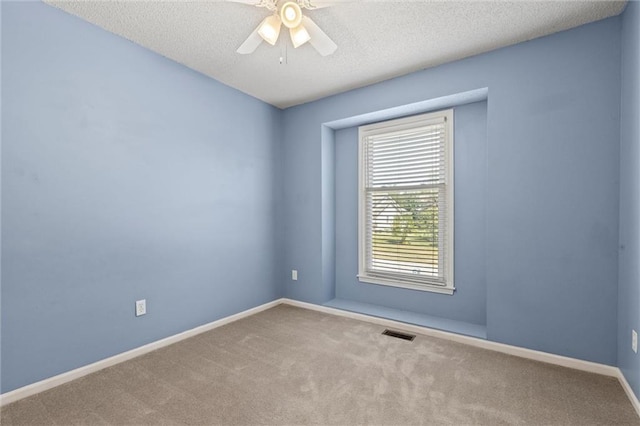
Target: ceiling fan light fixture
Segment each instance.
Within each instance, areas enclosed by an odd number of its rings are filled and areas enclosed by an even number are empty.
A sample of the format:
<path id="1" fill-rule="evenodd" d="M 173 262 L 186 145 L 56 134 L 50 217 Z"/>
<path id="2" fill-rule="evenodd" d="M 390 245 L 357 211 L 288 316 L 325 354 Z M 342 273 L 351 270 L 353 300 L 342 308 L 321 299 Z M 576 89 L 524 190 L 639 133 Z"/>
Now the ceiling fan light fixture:
<path id="1" fill-rule="evenodd" d="M 311 38 L 307 30 L 302 24 L 297 27 L 290 29 L 290 34 L 291 38 L 294 48 L 296 48 L 308 42 Z"/>
<path id="2" fill-rule="evenodd" d="M 281 25 L 281 21 L 277 15 L 271 15 L 264 20 L 261 24 L 258 30 L 258 34 L 267 42 L 272 45 L 275 45 L 280 33 Z"/>
<path id="3" fill-rule="evenodd" d="M 280 18 L 283 24 L 288 28 L 292 29 L 297 27 L 301 24 L 302 18 L 302 12 L 300 7 L 297 2 L 289 1 L 284 3 L 281 7 L 280 12 Z"/>

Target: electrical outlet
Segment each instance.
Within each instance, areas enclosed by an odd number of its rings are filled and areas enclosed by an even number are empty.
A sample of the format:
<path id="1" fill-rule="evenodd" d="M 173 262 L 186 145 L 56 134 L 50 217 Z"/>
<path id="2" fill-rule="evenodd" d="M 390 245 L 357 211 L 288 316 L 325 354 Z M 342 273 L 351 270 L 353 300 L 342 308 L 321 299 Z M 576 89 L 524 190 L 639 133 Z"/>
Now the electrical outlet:
<path id="1" fill-rule="evenodd" d="M 291 273 L 291 279 L 295 281 L 299 280 L 298 279 L 298 271 L 296 270 L 292 270 Z"/>
<path id="2" fill-rule="evenodd" d="M 135 302 L 135 309 L 136 309 L 135 313 L 136 317 L 141 316 L 146 314 L 146 299 L 142 299 L 144 300 L 139 300 Z"/>
<path id="3" fill-rule="evenodd" d="M 638 339 L 638 335 L 636 331 L 637 330 L 632 330 L 632 350 L 636 353 L 637 353 Z"/>

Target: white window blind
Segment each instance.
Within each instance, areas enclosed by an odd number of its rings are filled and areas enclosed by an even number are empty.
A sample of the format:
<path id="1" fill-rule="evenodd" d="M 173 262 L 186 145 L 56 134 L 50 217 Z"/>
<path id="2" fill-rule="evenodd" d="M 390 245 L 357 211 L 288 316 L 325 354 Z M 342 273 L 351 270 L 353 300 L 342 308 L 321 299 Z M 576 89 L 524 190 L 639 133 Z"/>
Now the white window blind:
<path id="1" fill-rule="evenodd" d="M 453 212 L 452 110 L 412 117 L 360 127 L 360 170 L 359 277 L 362 281 L 450 293 L 453 291 Z"/>

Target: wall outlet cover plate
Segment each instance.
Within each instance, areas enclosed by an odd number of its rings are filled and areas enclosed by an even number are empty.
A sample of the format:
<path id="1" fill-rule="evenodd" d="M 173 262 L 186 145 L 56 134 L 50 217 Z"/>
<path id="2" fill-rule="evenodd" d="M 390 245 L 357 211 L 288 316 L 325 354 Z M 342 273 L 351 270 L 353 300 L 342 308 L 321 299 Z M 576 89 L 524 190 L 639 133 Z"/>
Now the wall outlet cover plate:
<path id="1" fill-rule="evenodd" d="M 135 302 L 135 307 L 136 311 L 135 314 L 137 317 L 146 314 L 146 299 L 142 299 Z"/>

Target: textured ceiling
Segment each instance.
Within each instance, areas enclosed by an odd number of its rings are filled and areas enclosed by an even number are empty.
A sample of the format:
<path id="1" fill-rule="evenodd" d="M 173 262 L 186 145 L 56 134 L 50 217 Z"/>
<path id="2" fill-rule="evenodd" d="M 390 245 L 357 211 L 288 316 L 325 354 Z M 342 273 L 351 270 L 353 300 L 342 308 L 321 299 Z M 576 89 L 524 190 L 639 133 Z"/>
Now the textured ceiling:
<path id="1" fill-rule="evenodd" d="M 218 1 L 49 1 L 47 3 L 86 20 L 275 106 L 284 108 L 444 63 L 574 27 L 621 13 L 626 1 L 491 1 L 338 1 L 336 6 L 305 12 L 337 43 L 338 49 L 332 56 L 322 57 L 308 44 L 293 50 L 287 33 L 283 31 L 276 47 L 262 43 L 252 55 L 239 55 L 235 51 L 269 12 L 265 9 L 243 4 Z M 285 63 L 280 64 L 280 56 L 286 57 Z"/>

